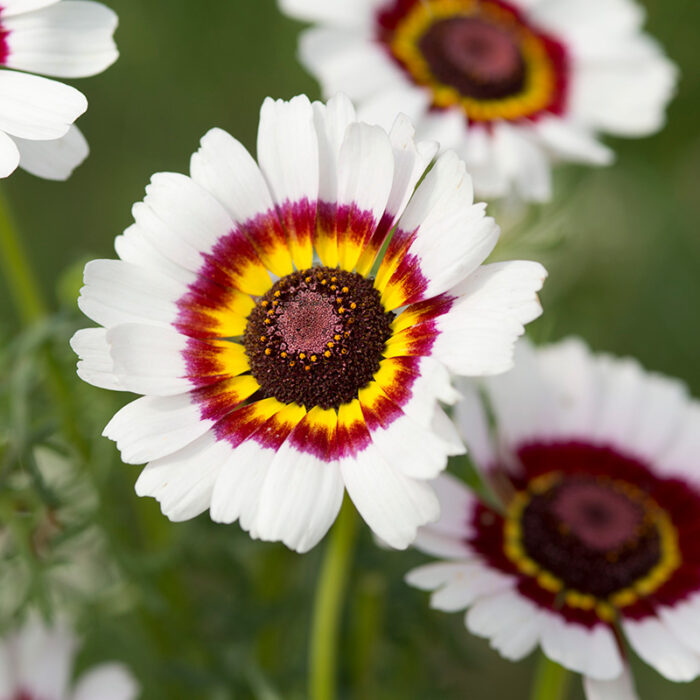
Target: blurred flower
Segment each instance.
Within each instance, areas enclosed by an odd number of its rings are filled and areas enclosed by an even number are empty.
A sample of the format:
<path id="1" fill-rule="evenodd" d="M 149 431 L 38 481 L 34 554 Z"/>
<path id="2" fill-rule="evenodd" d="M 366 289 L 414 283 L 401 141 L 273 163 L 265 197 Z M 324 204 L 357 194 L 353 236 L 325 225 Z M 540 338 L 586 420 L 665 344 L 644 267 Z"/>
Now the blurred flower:
<path id="1" fill-rule="evenodd" d="M 0 641 L 0 700 L 133 700 L 139 693 L 138 685 L 132 675 L 121 663 L 102 664 L 84 673 L 72 687 L 70 681 L 77 640 L 64 622 L 58 622 L 52 627 L 47 627 L 37 618 L 31 618 L 22 628 Z"/>
<path id="2" fill-rule="evenodd" d="M 700 553 L 696 540 L 700 525 L 700 474 L 697 457 L 700 447 L 700 404 L 689 398 L 682 383 L 645 371 L 634 361 L 593 354 L 578 340 L 569 340 L 538 350 L 523 342 L 518 348 L 514 371 L 482 383 L 497 427 L 495 436 L 490 435 L 482 408 L 470 388 L 456 410 L 457 423 L 474 458 L 505 505 L 503 512 L 480 502 L 456 479 L 442 475 L 437 485 L 442 508 L 441 521 L 418 532 L 417 547 L 449 561 L 430 564 L 409 572 L 408 583 L 433 592 L 431 606 L 450 611 L 470 608 L 465 620 L 469 631 L 489 639 L 492 646 L 508 659 L 519 660 L 540 644 L 546 656 L 584 675 L 589 698 L 635 698 L 620 640 L 624 634 L 637 655 L 672 681 L 689 681 L 700 674 Z"/>
<path id="3" fill-rule="evenodd" d="M 416 142 L 409 120 L 399 117 L 390 132 L 357 121 L 350 101 L 341 95 L 322 105 L 300 95 L 289 102 L 266 100 L 261 110 L 257 164 L 238 141 L 219 129 L 208 132 L 191 162 L 191 177 L 169 173 L 154 175 L 144 202 L 134 206 L 135 223 L 115 243 L 121 260 L 88 263 L 79 308 L 105 328 L 82 329 L 72 339 L 81 377 L 94 385 L 146 395 L 123 408 L 104 430 L 116 442 L 126 463 L 149 462 L 136 484 L 137 494 L 156 497 L 171 520 L 188 520 L 209 508 L 214 521 L 239 522 L 255 538 L 280 541 L 301 552 L 313 547 L 336 519 L 345 487 L 366 522 L 388 543 L 401 549 L 411 542 L 419 525 L 437 518 L 439 504 L 427 483 L 462 446 L 437 402 L 456 398 L 447 374 L 480 375 L 504 371 L 511 366 L 514 340 L 541 310 L 536 294 L 546 274 L 538 263 L 512 262 L 479 267 L 496 243 L 499 231 L 482 204 L 474 204 L 471 182 L 463 164 L 452 151 L 444 154 L 415 189 L 438 146 Z M 383 259 L 380 253 L 396 225 Z"/>
<path id="4" fill-rule="evenodd" d="M 87 141 L 73 123 L 87 108 L 87 100 L 81 92 L 60 82 L 18 71 L 25 71 L 63 78 L 86 77 L 102 72 L 117 59 L 118 53 L 112 37 L 117 25 L 117 15 L 102 4 L 86 0 L 3 0 L 0 10 L 0 64 L 17 71 L 0 70 L 0 177 L 7 177 L 19 166 L 36 176 L 64 181 L 88 155 Z"/>
<path id="5" fill-rule="evenodd" d="M 479 197 L 499 197 L 514 193 L 525 200 L 546 201 L 551 197 L 551 162 L 564 160 L 604 166 L 613 160 L 613 152 L 597 140 L 597 132 L 633 137 L 651 134 L 663 126 L 665 108 L 675 88 L 676 69 L 653 40 L 641 31 L 643 11 L 633 0 L 357 0 L 279 0 L 283 10 L 294 17 L 320 24 L 301 35 L 300 52 L 302 63 L 319 80 L 326 95 L 341 90 L 358 102 L 360 118 L 387 126 L 400 110 L 413 120 L 421 137 L 438 139 L 442 146 L 456 149 L 466 161 Z"/>

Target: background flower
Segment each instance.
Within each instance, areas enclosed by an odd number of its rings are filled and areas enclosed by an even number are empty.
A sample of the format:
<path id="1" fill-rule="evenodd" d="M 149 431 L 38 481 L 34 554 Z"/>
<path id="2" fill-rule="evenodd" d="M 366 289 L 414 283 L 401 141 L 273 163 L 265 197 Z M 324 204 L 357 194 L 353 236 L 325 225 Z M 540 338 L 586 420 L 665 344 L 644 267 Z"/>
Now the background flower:
<path id="1" fill-rule="evenodd" d="M 86 77 L 102 72 L 117 59 L 118 53 L 112 37 L 117 25 L 116 14 L 102 4 L 88 0 L 5 0 L 0 11 L 0 65 L 17 71 L 0 70 L 0 177 L 6 177 L 19 166 L 37 176 L 57 180 L 65 180 L 88 155 L 87 142 L 73 123 L 87 108 L 86 98 L 74 88 L 59 82 L 29 74 L 33 73 L 64 78 Z"/>
<path id="2" fill-rule="evenodd" d="M 35 617 L 25 623 L 22 628 L 8 635 L 0 643 L 0 697 L 4 700 L 95 700 L 135 700 L 139 691 L 137 683 L 126 667 L 117 663 L 105 663 L 95 667 L 80 676 L 74 684 L 71 680 L 73 662 L 78 641 L 64 621 L 49 627 Z"/>
<path id="3" fill-rule="evenodd" d="M 513 192 L 526 200 L 545 201 L 551 197 L 550 162 L 564 160 L 599 165 L 611 163 L 614 153 L 597 139 L 600 132 L 633 137 L 645 136 L 661 128 L 676 79 L 676 68 L 665 58 L 655 41 L 641 31 L 644 13 L 633 0 L 512 0 L 340 0 L 322 3 L 312 0 L 280 0 L 281 7 L 290 15 L 320 25 L 304 32 L 300 40 L 300 58 L 307 69 L 319 80 L 325 93 L 343 90 L 357 101 L 362 119 L 387 125 L 398 107 L 414 121 L 421 137 L 437 139 L 444 147 L 457 149 L 467 162 L 479 197 L 501 197 Z"/>
<path id="4" fill-rule="evenodd" d="M 407 574 L 411 584 L 434 591 L 431 606 L 449 611 L 469 608 L 465 623 L 473 633 L 486 637 L 504 657 L 518 661 L 540 644 L 547 656 L 584 675 L 591 699 L 605 690 L 620 698 L 634 697 L 617 633 L 624 634 L 635 653 L 672 681 L 689 681 L 700 675 L 700 647 L 695 632 L 699 623 L 700 565 L 695 539 L 700 516 L 700 478 L 695 457 L 700 438 L 700 404 L 690 399 L 681 383 L 643 371 L 635 361 L 592 355 L 581 342 L 570 340 L 536 350 L 524 341 L 519 347 L 514 371 L 484 382 L 485 397 L 496 427 L 492 436 L 474 387 L 465 387 L 465 398 L 456 408 L 456 420 L 463 437 L 504 511 L 482 503 L 453 477 L 443 476 L 438 489 L 443 510 L 440 521 L 421 529 L 415 546 L 451 561 L 426 565 Z"/>

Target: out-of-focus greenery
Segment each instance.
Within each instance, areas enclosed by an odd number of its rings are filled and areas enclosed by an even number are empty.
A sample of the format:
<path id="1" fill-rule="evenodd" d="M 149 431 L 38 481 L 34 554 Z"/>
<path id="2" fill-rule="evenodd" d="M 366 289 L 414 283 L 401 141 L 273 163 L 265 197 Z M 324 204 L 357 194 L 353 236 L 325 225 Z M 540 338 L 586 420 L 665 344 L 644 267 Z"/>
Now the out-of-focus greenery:
<path id="1" fill-rule="evenodd" d="M 91 109 L 79 123 L 91 143 L 92 155 L 67 184 L 48 183 L 19 172 L 3 185 L 48 298 L 58 315 L 24 335 L 0 279 L 0 284 L 0 456 L 0 612 L 25 601 L 48 610 L 56 603 L 72 605 L 86 641 L 80 665 L 112 658 L 124 659 L 140 678 L 147 699 L 304 698 L 307 636 L 314 584 L 323 545 L 302 557 L 278 545 L 253 542 L 236 526 L 214 526 L 205 515 L 189 523 L 169 524 L 151 500 L 138 499 L 132 491 L 139 468 L 122 465 L 114 446 L 99 435 L 105 423 L 126 398 L 81 384 L 71 371 L 74 360 L 66 344 L 72 330 L 86 324 L 74 308 L 81 262 L 91 257 L 113 257 L 112 239 L 130 223 L 130 205 L 141 198 L 150 174 L 160 170 L 184 171 L 200 137 L 212 126 L 225 127 L 254 150 L 259 105 L 265 96 L 318 95 L 317 87 L 293 60 L 299 26 L 278 14 L 273 0 L 110 0 L 122 20 L 117 40 L 123 57 L 106 74 L 74 83 L 88 94 Z M 546 315 L 532 327 L 534 337 L 545 342 L 576 332 L 598 349 L 637 356 L 647 367 L 682 377 L 699 396 L 700 206 L 699 54 L 697 46 L 700 6 L 696 0 L 646 0 L 649 28 L 680 66 L 684 76 L 665 131 L 647 140 L 614 143 L 619 163 L 605 170 L 567 169 L 558 172 L 556 201 L 531 213 L 540 235 L 505 240 L 500 255 L 537 257 L 547 264 L 551 274 L 542 297 Z M 461 616 L 429 611 L 426 596 L 405 586 L 402 574 L 425 558 L 415 552 L 397 553 L 377 548 L 364 526 L 349 588 L 341 651 L 341 685 L 344 698 L 525 698 L 532 671 L 531 662 L 507 663 L 465 632 Z M 672 685 L 638 663 L 638 685 L 645 700 L 698 697 L 700 684 Z M 53 384 L 42 355 L 47 342 L 53 349 L 64 383 Z M 57 464 L 72 464 L 71 478 L 56 478 Z M 58 420 L 54 399 L 60 397 L 69 426 Z M 87 533 L 90 522 L 100 530 L 97 538 Z M 582 697 L 576 682 L 570 697 Z"/>

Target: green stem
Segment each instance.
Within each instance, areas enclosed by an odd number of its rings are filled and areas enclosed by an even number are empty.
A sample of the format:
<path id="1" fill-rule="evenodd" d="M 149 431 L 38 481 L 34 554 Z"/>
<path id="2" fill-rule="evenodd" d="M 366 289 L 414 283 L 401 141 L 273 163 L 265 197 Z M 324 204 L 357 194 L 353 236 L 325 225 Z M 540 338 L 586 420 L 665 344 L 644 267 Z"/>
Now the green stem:
<path id="1" fill-rule="evenodd" d="M 541 654 L 539 660 L 534 679 L 531 694 L 531 700 L 564 700 L 567 694 L 570 677 L 570 672 L 566 669 L 547 658 L 544 654 Z"/>
<path id="2" fill-rule="evenodd" d="M 352 503 L 346 498 L 332 532 L 324 554 L 315 596 L 309 653 L 309 697 L 313 700 L 334 700 L 335 692 L 340 621 L 344 596 L 357 532 L 357 517 Z"/>
<path id="3" fill-rule="evenodd" d="M 42 296 L 39 283 L 34 273 L 9 211 L 9 207 L 4 193 L 0 190 L 0 265 L 19 315 L 24 325 L 29 326 L 45 317 L 47 313 L 47 308 Z"/>
<path id="4" fill-rule="evenodd" d="M 41 291 L 41 286 L 34 272 L 10 211 L 9 202 L 0 189 L 0 269 L 5 279 L 22 324 L 26 327 L 30 327 L 46 318 L 50 313 Z M 88 454 L 88 446 L 80 434 L 75 418 L 75 408 L 72 395 L 57 361 L 47 344 L 42 353 L 47 369 L 49 389 L 55 402 L 60 409 L 63 429 L 67 437 L 82 458 L 86 458 Z"/>

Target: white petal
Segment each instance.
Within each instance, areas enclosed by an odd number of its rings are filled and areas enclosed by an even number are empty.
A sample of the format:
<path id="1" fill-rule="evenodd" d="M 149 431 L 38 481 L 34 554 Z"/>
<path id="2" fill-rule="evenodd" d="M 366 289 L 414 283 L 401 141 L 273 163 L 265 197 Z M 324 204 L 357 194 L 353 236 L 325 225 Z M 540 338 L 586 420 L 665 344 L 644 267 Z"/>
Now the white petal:
<path id="1" fill-rule="evenodd" d="M 604 63 L 582 66 L 572 84 L 571 111 L 574 118 L 593 128 L 603 130 L 617 135 L 633 137 L 646 136 L 662 128 L 665 121 L 665 109 L 675 91 L 678 73 L 674 65 L 657 51 L 657 55 L 642 61 L 636 59 L 612 64 Z"/>
<path id="2" fill-rule="evenodd" d="M 415 141 L 415 130 L 409 118 L 404 114 L 398 114 L 389 134 L 394 154 L 394 180 L 385 211 L 391 216 L 391 226 L 400 217 L 413 193 L 418 182 L 437 153 L 440 144 L 435 141 Z"/>
<path id="3" fill-rule="evenodd" d="M 567 37 L 576 32 L 587 31 L 591 33 L 600 32 L 622 35 L 637 31 L 643 22 L 644 12 L 641 6 L 632 0 L 542 0 L 533 9 L 533 18 L 539 25 L 556 33 L 562 33 Z"/>
<path id="4" fill-rule="evenodd" d="M 537 121 L 533 128 L 541 140 L 556 156 L 569 161 L 598 165 L 608 165 L 614 161 L 614 153 L 610 148 L 599 142 L 591 132 L 583 127 L 559 117 L 549 117 L 545 116 Z"/>
<path id="5" fill-rule="evenodd" d="M 7 177 L 14 172 L 19 164 L 20 158 L 20 153 L 16 141 L 0 130 L 0 178 Z"/>
<path id="6" fill-rule="evenodd" d="M 282 205 L 288 202 L 297 202 L 305 198 L 311 201 L 316 201 L 319 188 L 319 170 L 318 141 L 314 125 L 313 110 L 311 104 L 306 96 L 300 95 L 288 101 L 266 99 L 261 108 L 257 142 L 258 162 L 277 204 Z"/>
<path id="7" fill-rule="evenodd" d="M 442 150 L 453 149 L 461 153 L 467 137 L 467 119 L 463 111 L 458 108 L 428 111 L 416 125 L 418 131 L 422 138 L 436 141 Z"/>
<path id="8" fill-rule="evenodd" d="M 242 528 L 248 532 L 254 526 L 261 489 L 270 466 L 276 454 L 275 450 L 262 447 L 253 439 L 248 439 L 233 449 L 230 455 L 223 464 L 214 486 L 210 511 L 211 519 L 217 522 L 232 523 L 239 519 Z"/>
<path id="9" fill-rule="evenodd" d="M 81 676 L 76 685 L 70 700 L 120 700 L 135 700 L 139 694 L 139 686 L 129 670 L 121 664 L 115 663 L 105 663 L 91 669 Z"/>
<path id="10" fill-rule="evenodd" d="M 17 683 L 20 688 L 32 696 L 40 698 L 63 698 L 69 681 L 76 644 L 74 636 L 63 622 L 56 622 L 50 629 L 36 617 L 29 620 L 14 638 Z"/>
<path id="11" fill-rule="evenodd" d="M 600 680 L 610 680 L 619 676 L 623 670 L 622 659 L 613 633 L 607 626 L 600 624 L 590 629 L 580 625 L 567 622 L 559 614 L 542 611 L 542 636 L 541 643 L 543 651 L 548 657 L 567 668 Z"/>
<path id="12" fill-rule="evenodd" d="M 111 357 L 109 345 L 106 338 L 106 328 L 87 328 L 76 332 L 70 341 L 71 348 L 80 357 L 77 367 L 77 373 L 79 377 L 90 384 L 102 388 L 120 391 L 124 389 L 114 372 L 114 364 Z"/>
<path id="13" fill-rule="evenodd" d="M 422 527 L 419 531 L 413 546 L 424 552 L 439 556 L 445 556 L 442 552 L 435 551 L 431 537 L 436 535 L 449 540 L 460 547 L 459 551 L 462 556 L 468 556 L 472 554 L 466 542 L 472 533 L 471 521 L 477 500 L 464 483 L 449 473 L 443 473 L 431 482 L 439 501 L 440 507 L 440 516 L 438 520 Z"/>
<path id="14" fill-rule="evenodd" d="M 485 469 L 494 462 L 494 449 L 487 417 L 481 397 L 474 381 L 463 379 L 457 382 L 457 388 L 462 397 L 454 407 L 454 420 L 467 447 L 468 453 L 476 466 Z"/>
<path id="15" fill-rule="evenodd" d="M 179 282 L 184 286 L 188 286 L 198 278 L 196 273 L 177 264 L 160 252 L 149 239 L 148 235 L 136 224 L 132 224 L 125 230 L 123 234 L 115 238 L 115 250 L 120 258 L 126 262 L 148 269 L 155 270 Z"/>
<path id="16" fill-rule="evenodd" d="M 419 186 L 398 223 L 398 228 L 405 232 L 416 232 L 406 255 L 416 257 L 420 272 L 427 280 L 427 288 L 421 292 L 418 299 L 412 298 L 411 302 L 432 297 L 452 287 L 473 271 L 491 251 L 499 235 L 499 229 L 491 219 L 484 217 L 483 206 L 473 205 L 473 190 L 463 162 L 452 152 L 445 152 Z"/>
<path id="17" fill-rule="evenodd" d="M 504 196 L 510 193 L 511 183 L 501 161 L 497 156 L 495 150 L 495 141 L 492 132 L 478 125 L 470 125 L 467 135 L 464 150 L 464 155 L 469 172 L 473 179 L 475 192 L 481 198 L 491 199 Z"/>
<path id="18" fill-rule="evenodd" d="M 279 0 L 280 8 L 286 14 L 303 21 L 345 25 L 351 25 L 366 19 L 373 6 L 377 4 L 377 0 Z"/>
<path id="19" fill-rule="evenodd" d="M 168 455 L 184 447 L 205 433 L 212 425 L 214 421 L 202 418 L 199 405 L 194 402 L 190 394 L 184 394 L 177 396 L 161 397 L 145 396 L 128 404 L 118 411 L 105 428 L 102 435 L 116 442 L 124 463 L 139 464 Z"/>
<path id="20" fill-rule="evenodd" d="M 82 312 L 96 322 L 106 327 L 110 327 L 122 323 L 145 323 L 168 327 L 177 317 L 178 309 L 175 303 L 186 292 L 186 288 L 171 279 L 157 272 L 119 260 L 93 260 L 86 264 L 84 271 L 84 285 L 81 290 L 78 305 Z"/>
<path id="21" fill-rule="evenodd" d="M 41 77 L 2 69 L 0 73 L 0 130 L 5 131 L 14 136 L 35 140 L 58 139 L 67 133 L 70 126 L 87 108 L 87 100 L 78 90 L 56 81 Z"/>
<path id="22" fill-rule="evenodd" d="M 114 372 L 125 389 L 136 393 L 169 396 L 187 391 L 192 388 L 192 383 L 186 378 L 187 368 L 182 353 L 186 346 L 187 338 L 173 330 L 161 327 L 133 324 L 123 324 L 109 329 L 106 335 L 114 365 Z"/>
<path id="23" fill-rule="evenodd" d="M 135 485 L 137 496 L 153 496 L 160 503 L 163 514 L 174 522 L 187 520 L 196 517 L 210 506 L 213 487 L 223 464 L 230 454 L 231 448 L 226 442 L 219 441 L 209 432 L 176 453 L 149 463 L 142 471 Z"/>
<path id="24" fill-rule="evenodd" d="M 685 386 L 678 381 L 644 371 L 637 361 L 626 358 L 621 359 L 608 356 L 599 356 L 596 360 L 596 367 L 601 383 L 601 397 L 595 421 L 592 427 L 592 436 L 601 442 L 611 444 L 646 459 L 653 459 L 671 446 L 683 415 L 688 405 Z"/>
<path id="25" fill-rule="evenodd" d="M 484 596 L 496 594 L 500 591 L 510 591 L 514 584 L 514 579 L 486 566 L 479 561 L 476 560 L 464 565 L 463 569 L 455 572 L 454 576 L 431 596 L 430 602 L 431 608 L 451 612 L 465 609 Z"/>
<path id="26" fill-rule="evenodd" d="M 364 31 L 322 27 L 313 27 L 300 35 L 299 54 L 301 62 L 307 70 L 320 81 L 324 95 L 331 96 L 342 91 L 354 100 L 363 101 L 390 87 L 398 81 L 404 82 L 399 69 L 387 56 L 384 48 L 374 41 L 368 33 Z"/>
<path id="27" fill-rule="evenodd" d="M 628 666 L 625 666 L 623 673 L 616 679 L 604 681 L 594 679 L 587 676 L 583 676 L 583 683 L 586 700 L 640 700 L 634 686 L 632 675 Z"/>
<path id="28" fill-rule="evenodd" d="M 192 156 L 190 168 L 193 180 L 214 195 L 236 222 L 241 223 L 273 209 L 273 201 L 265 180 L 256 162 L 241 143 L 222 129 L 215 128 L 210 130 L 201 140 L 201 148 Z"/>
<path id="29" fill-rule="evenodd" d="M 10 33 L 7 39 L 9 53 L 6 63 L 11 68 L 60 77 L 82 77 L 94 75 L 104 70 L 117 59 L 118 53 L 112 37 L 118 22 L 117 16 L 112 10 L 98 2 L 63 0 L 41 10 L 4 19 L 3 28 Z"/>
<path id="30" fill-rule="evenodd" d="M 539 640 L 542 621 L 539 611 L 532 603 L 516 591 L 507 589 L 478 599 L 470 609 L 465 618 L 466 626 L 472 633 L 489 639 L 492 647 L 508 659 L 514 661 L 522 659 L 534 649 Z"/>
<path id="31" fill-rule="evenodd" d="M 381 128 L 360 123 L 355 123 L 348 126 L 338 157 L 338 197 L 337 201 L 339 205 L 355 205 L 359 210 L 371 212 L 377 224 L 383 213 L 393 184 L 394 168 L 394 157 L 391 143 L 386 132 Z"/>
<path id="32" fill-rule="evenodd" d="M 89 154 L 89 147 L 85 138 L 76 126 L 72 125 L 63 137 L 45 141 L 37 141 L 18 138 L 15 139 L 20 155 L 20 167 L 33 175 L 47 179 L 59 181 L 66 181 L 78 166 L 82 164 Z"/>
<path id="33" fill-rule="evenodd" d="M 4 0 L 2 6 L 3 17 L 8 17 L 31 11 L 57 3 L 60 0 Z"/>
<path id="34" fill-rule="evenodd" d="M 177 173 L 156 173 L 146 189 L 147 194 L 143 203 L 134 206 L 134 218 L 160 251 L 182 266 L 197 271 L 202 263 L 202 254 L 209 252 L 219 240 L 234 229 L 234 222 L 224 208 L 215 197 L 188 177 Z"/>
<path id="35" fill-rule="evenodd" d="M 433 479 L 446 467 L 448 456 L 455 451 L 430 429 L 423 428 L 419 423 L 404 414 L 391 422 L 386 428 L 379 427 L 370 431 L 372 440 L 380 453 L 387 461 L 392 461 L 400 466 L 402 472 L 409 477 L 419 479 Z"/>
<path id="36" fill-rule="evenodd" d="M 303 421 L 293 431 L 278 451 L 268 469 L 260 492 L 258 508 L 254 525 L 251 529 L 251 536 L 269 541 L 281 541 L 289 547 L 299 552 L 306 552 L 316 545 L 326 533 L 337 516 L 342 502 L 344 490 L 343 483 L 337 463 L 321 459 L 307 452 L 301 452 L 293 444 L 296 434 L 307 429 Z"/>
<path id="37" fill-rule="evenodd" d="M 353 502 L 364 519 L 373 531 L 391 546 L 397 549 L 404 549 L 415 539 L 417 528 L 426 523 L 437 519 L 439 512 L 439 504 L 431 487 L 424 483 L 416 481 L 405 476 L 395 467 L 380 456 L 376 448 L 372 444 L 354 457 L 341 459 L 341 470 L 346 487 Z"/>
<path id="38" fill-rule="evenodd" d="M 693 400 L 689 405 L 680 423 L 674 440 L 663 454 L 659 456 L 656 467 L 666 473 L 682 475 L 697 482 L 700 478 L 697 471 L 697 456 L 700 452 L 700 402 Z"/>
<path id="39" fill-rule="evenodd" d="M 340 93 L 329 99 L 327 104 L 317 101 L 313 103 L 315 127 L 317 134 L 319 154 L 319 200 L 328 203 L 338 202 L 338 160 L 347 129 L 356 119 L 355 109 L 348 97 L 344 94 Z"/>
<path id="40" fill-rule="evenodd" d="M 647 663 L 668 679 L 675 682 L 684 682 L 692 680 L 700 674 L 700 656 L 692 651 L 670 631 L 666 625 L 656 618 L 648 617 L 638 621 L 623 618 L 622 626 L 631 646 L 638 655 Z"/>
<path id="41" fill-rule="evenodd" d="M 376 124 L 388 131 L 393 124 L 398 113 L 404 113 L 412 123 L 419 123 L 429 109 L 430 101 L 430 92 L 411 83 L 400 73 L 393 79 L 392 84 L 379 91 L 374 93 L 372 97 L 365 99 L 358 105 L 358 116 L 361 120 L 372 124 Z"/>
<path id="42" fill-rule="evenodd" d="M 462 575 L 469 570 L 468 566 L 466 562 L 435 562 L 412 569 L 405 576 L 405 582 L 410 585 L 421 590 L 428 591 L 432 591 L 445 585 L 451 581 L 455 576 Z"/>
<path id="43" fill-rule="evenodd" d="M 454 373 L 475 376 L 500 373 L 512 368 L 515 342 L 524 331 L 524 325 L 541 315 L 542 309 L 536 294 L 541 288 L 547 273 L 539 263 L 519 261 L 483 265 L 451 292 L 458 298 L 455 304 L 437 323 L 441 333 L 436 340 L 432 353 Z"/>
<path id="44" fill-rule="evenodd" d="M 551 197 L 551 168 L 548 158 L 531 133 L 529 128 L 510 125 L 504 121 L 495 126 L 494 132 L 493 155 L 499 162 L 499 168 L 514 184 L 517 194 L 526 201 L 547 202 Z"/>

